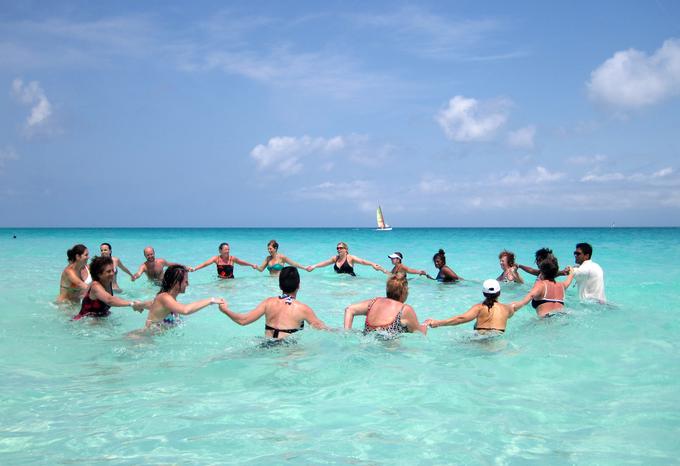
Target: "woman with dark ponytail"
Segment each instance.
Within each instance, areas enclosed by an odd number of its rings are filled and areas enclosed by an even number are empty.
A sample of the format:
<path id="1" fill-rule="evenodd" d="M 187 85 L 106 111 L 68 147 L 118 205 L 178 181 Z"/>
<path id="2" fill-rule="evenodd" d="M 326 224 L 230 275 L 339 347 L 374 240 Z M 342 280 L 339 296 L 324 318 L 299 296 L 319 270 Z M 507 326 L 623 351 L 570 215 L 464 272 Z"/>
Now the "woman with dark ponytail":
<path id="1" fill-rule="evenodd" d="M 484 282 L 482 291 L 485 298 L 483 302 L 472 306 L 467 312 L 444 320 L 428 319 L 424 322 L 430 327 L 435 328 L 437 327 L 457 325 L 477 319 L 474 328 L 480 334 L 505 332 L 507 321 L 514 314 L 515 310 L 513 306 L 500 303 L 498 299 L 500 295 L 500 285 L 497 280 L 489 279 Z"/>
<path id="2" fill-rule="evenodd" d="M 435 279 L 440 282 L 454 282 L 462 279 L 462 277 L 458 276 L 450 267 L 446 265 L 446 259 L 444 249 L 440 249 L 433 257 L 433 261 L 435 266 L 439 271 Z"/>
<path id="3" fill-rule="evenodd" d="M 60 280 L 60 291 L 56 301 L 59 303 L 64 303 L 79 304 L 84 293 L 88 288 L 89 283 L 91 283 L 91 279 L 87 264 L 89 257 L 89 252 L 86 246 L 82 244 L 77 244 L 67 251 L 68 264 L 62 272 Z"/>

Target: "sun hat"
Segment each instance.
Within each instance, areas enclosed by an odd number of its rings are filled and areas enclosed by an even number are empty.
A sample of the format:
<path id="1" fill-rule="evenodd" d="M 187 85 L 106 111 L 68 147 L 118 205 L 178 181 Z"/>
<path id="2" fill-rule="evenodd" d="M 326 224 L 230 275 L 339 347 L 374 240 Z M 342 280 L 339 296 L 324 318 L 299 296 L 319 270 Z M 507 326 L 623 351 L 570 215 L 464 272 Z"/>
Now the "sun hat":
<path id="1" fill-rule="evenodd" d="M 392 259 L 396 259 L 403 260 L 403 254 L 400 252 L 395 252 L 387 256 L 388 258 Z"/>
<path id="2" fill-rule="evenodd" d="M 484 294 L 495 294 L 499 292 L 500 292 L 500 285 L 498 281 L 494 279 L 488 279 L 483 282 L 483 290 L 482 290 Z"/>

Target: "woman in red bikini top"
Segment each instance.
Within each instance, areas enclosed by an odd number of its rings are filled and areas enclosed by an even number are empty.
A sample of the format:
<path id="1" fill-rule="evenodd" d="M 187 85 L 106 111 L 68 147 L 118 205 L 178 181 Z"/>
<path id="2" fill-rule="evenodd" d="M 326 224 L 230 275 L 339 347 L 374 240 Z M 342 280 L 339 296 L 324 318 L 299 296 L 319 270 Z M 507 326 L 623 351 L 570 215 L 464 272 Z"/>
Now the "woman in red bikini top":
<path id="1" fill-rule="evenodd" d="M 253 264 L 230 255 L 230 248 L 229 244 L 225 242 L 220 244 L 218 249 L 219 255 L 214 256 L 201 264 L 193 268 L 189 268 L 189 272 L 194 272 L 214 263 L 216 266 L 218 277 L 225 279 L 234 279 L 234 264 L 251 267 L 254 269 L 258 269 L 257 265 Z"/>
<path id="2" fill-rule="evenodd" d="M 345 309 L 344 322 L 344 329 L 351 329 L 354 316 L 359 315 L 366 315 L 364 332 L 368 333 L 376 331 L 391 334 L 420 332 L 426 335 L 428 326 L 419 324 L 417 315 L 410 305 L 405 304 L 408 294 L 408 282 L 403 275 L 393 275 L 388 278 L 386 286 L 386 296 L 367 300 L 349 306 Z"/>
<path id="3" fill-rule="evenodd" d="M 84 317 L 105 317 L 109 315 L 111 307 L 132 307 L 135 311 L 140 312 L 144 309 L 144 304 L 139 302 L 134 302 L 123 300 L 113 295 L 112 286 L 114 275 L 113 266 L 114 268 L 113 259 L 109 256 L 101 256 L 93 259 L 90 265 L 90 273 L 93 278 L 93 282 L 87 290 L 83 298 L 80 312 L 73 319 L 78 320 Z"/>

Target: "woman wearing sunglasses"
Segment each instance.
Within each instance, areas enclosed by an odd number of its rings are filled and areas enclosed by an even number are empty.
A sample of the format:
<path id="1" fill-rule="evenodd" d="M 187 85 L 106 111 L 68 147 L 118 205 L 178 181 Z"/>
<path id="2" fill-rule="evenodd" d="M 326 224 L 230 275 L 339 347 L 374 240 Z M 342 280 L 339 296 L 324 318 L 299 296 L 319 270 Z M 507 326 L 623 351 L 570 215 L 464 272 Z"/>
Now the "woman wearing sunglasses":
<path id="1" fill-rule="evenodd" d="M 386 272 L 384 268 L 377 264 L 358 257 L 353 255 L 349 254 L 348 245 L 343 242 L 339 242 L 337 246 L 337 254 L 326 260 L 317 264 L 307 267 L 306 270 L 311 272 L 314 269 L 328 266 L 333 264 L 335 272 L 339 274 L 347 274 L 352 276 L 356 276 L 354 269 L 354 263 L 370 266 L 379 271 Z"/>

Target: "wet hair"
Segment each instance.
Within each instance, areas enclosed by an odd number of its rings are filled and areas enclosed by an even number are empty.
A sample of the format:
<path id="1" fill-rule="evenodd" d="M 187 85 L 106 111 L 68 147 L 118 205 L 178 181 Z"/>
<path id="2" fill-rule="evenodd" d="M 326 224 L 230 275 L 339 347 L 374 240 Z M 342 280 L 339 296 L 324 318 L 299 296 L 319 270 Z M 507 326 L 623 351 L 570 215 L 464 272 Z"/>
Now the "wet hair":
<path id="1" fill-rule="evenodd" d="M 483 293 L 485 299 L 482 304 L 486 306 L 490 310 L 497 301 L 499 297 L 501 292 L 499 291 L 495 293 Z"/>
<path id="2" fill-rule="evenodd" d="M 268 242 L 267 246 L 271 246 L 276 250 L 278 250 L 279 246 L 280 245 L 276 242 L 277 241 L 273 239 Z"/>
<path id="3" fill-rule="evenodd" d="M 78 255 L 82 255 L 87 249 L 86 245 L 80 244 L 75 244 L 71 249 L 67 250 L 67 254 L 68 262 L 72 263 L 75 262 Z"/>
<path id="4" fill-rule="evenodd" d="M 91 260 L 89 268 L 91 276 L 94 281 L 100 282 L 100 277 L 107 265 L 113 265 L 113 259 L 109 256 L 96 256 Z"/>
<path id="5" fill-rule="evenodd" d="M 508 257 L 507 258 L 507 265 L 511 267 L 515 265 L 515 254 L 512 252 L 507 250 L 503 250 L 499 255 L 499 260 L 504 256 Z"/>
<path id="6" fill-rule="evenodd" d="M 540 262 L 546 259 L 547 257 L 552 255 L 553 253 L 552 249 L 548 248 L 541 248 L 535 252 L 535 258 L 537 262 Z"/>
<path id="7" fill-rule="evenodd" d="M 182 265 L 172 265 L 167 268 L 164 274 L 160 290 L 157 294 L 165 292 L 169 292 L 176 284 L 181 284 L 185 277 L 188 272 L 187 268 Z"/>
<path id="8" fill-rule="evenodd" d="M 539 265 L 539 269 L 543 278 L 550 281 L 554 281 L 559 269 L 558 261 L 556 257 L 552 255 L 548 255 Z"/>
<path id="9" fill-rule="evenodd" d="M 432 257 L 433 262 L 438 258 L 441 260 L 443 265 L 447 264 L 446 263 L 445 255 L 445 251 L 443 249 L 439 249 L 439 251 Z"/>
<path id="10" fill-rule="evenodd" d="M 584 255 L 589 255 L 587 256 L 592 257 L 592 246 L 588 243 L 577 243 L 575 247 L 583 252 Z"/>
<path id="11" fill-rule="evenodd" d="M 221 251 L 224 246 L 228 246 L 230 245 L 226 242 L 223 242 L 222 244 L 221 242 L 218 248 L 219 251 Z"/>
<path id="12" fill-rule="evenodd" d="M 405 297 L 408 292 L 408 282 L 404 274 L 399 273 L 388 277 L 386 285 L 386 297 L 394 300 L 401 301 Z"/>
<path id="13" fill-rule="evenodd" d="M 281 290 L 285 293 L 291 293 L 295 291 L 299 288 L 300 282 L 300 277 L 297 268 L 290 266 L 285 266 L 279 274 L 279 286 Z"/>
<path id="14" fill-rule="evenodd" d="M 102 245 L 103 246 L 108 246 L 110 252 L 112 252 L 112 248 L 111 244 L 107 242 L 104 242 L 100 244 L 100 249 Z"/>

